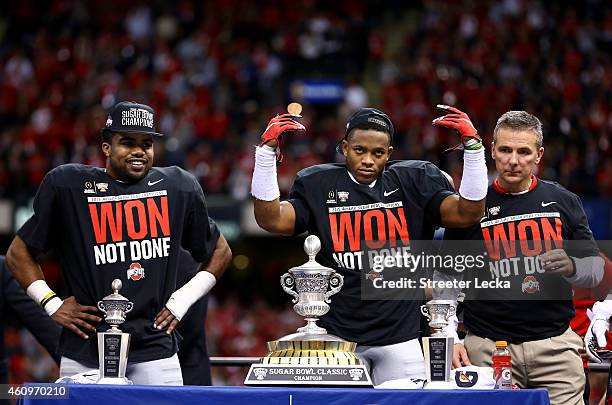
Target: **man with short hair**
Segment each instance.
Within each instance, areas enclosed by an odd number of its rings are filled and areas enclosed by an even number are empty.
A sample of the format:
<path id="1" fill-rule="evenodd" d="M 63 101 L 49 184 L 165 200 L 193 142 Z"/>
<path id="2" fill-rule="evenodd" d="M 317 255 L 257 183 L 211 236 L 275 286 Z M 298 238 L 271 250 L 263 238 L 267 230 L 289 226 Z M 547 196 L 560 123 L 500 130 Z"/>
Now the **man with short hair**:
<path id="1" fill-rule="evenodd" d="M 229 264 L 231 252 L 227 243 L 208 214 L 203 192 L 195 177 L 178 167 L 153 168 L 154 140 L 163 135 L 155 131 L 155 111 L 149 106 L 132 102 L 120 102 L 112 108 L 102 132 L 102 150 L 107 158 L 105 169 L 77 164 L 62 165 L 50 171 L 45 177 L 34 200 L 34 214 L 18 232 L 7 252 L 7 264 L 22 287 L 63 329 L 59 351 L 62 356 L 60 371 L 62 377 L 91 370 L 99 365 L 96 332 L 109 329 L 101 320 L 95 303 L 111 293 L 111 282 L 118 278 L 124 283 L 120 293 L 135 304 L 120 328 L 131 335 L 127 375 L 135 384 L 183 385 L 177 351 L 177 337 L 173 330 L 191 305 L 211 289 Z M 62 301 L 48 286 L 36 259 L 37 255 L 53 248 L 57 252 L 70 296 Z M 189 251 L 195 260 L 204 263 L 197 274 L 181 288 L 176 290 L 180 247 Z"/>
<path id="2" fill-rule="evenodd" d="M 421 321 L 420 307 L 422 294 L 411 299 L 369 299 L 362 294 L 362 280 L 381 276 L 375 272 L 367 272 L 371 267 L 366 264 L 368 244 L 396 242 L 406 245 L 415 240 L 431 240 L 436 226 L 440 225 L 460 227 L 475 224 L 482 215 L 487 184 L 487 173 L 481 140 L 467 115 L 453 107 L 439 106 L 447 114 L 434 120 L 434 124 L 455 129 L 459 132 L 464 153 L 464 172 L 459 193 L 455 193 L 444 173 L 428 161 L 389 161 L 394 133 L 393 123 L 385 113 L 373 108 L 360 109 L 350 116 L 339 149 L 346 159 L 346 164 L 325 164 L 306 168 L 297 174 L 288 201 L 280 201 L 276 172 L 279 138 L 285 131 L 304 131 L 305 127 L 289 114 L 273 117 L 262 137 L 262 143 L 257 149 L 252 183 L 255 217 L 261 227 L 270 232 L 286 235 L 296 235 L 306 232 L 320 237 L 322 248 L 317 260 L 323 265 L 334 269 L 344 276 L 344 287 L 333 297 L 330 311 L 322 317 L 321 324 L 328 332 L 358 344 L 357 351 L 365 361 L 375 386 L 392 379 L 410 378 L 425 379 L 424 359 L 419 342 Z"/>
<path id="3" fill-rule="evenodd" d="M 463 322 L 468 332 L 464 342 L 455 344 L 453 366 L 458 367 L 464 365 L 491 366 L 495 340 L 508 341 L 512 359 L 513 382 L 522 388 L 547 388 L 552 404 L 581 404 L 584 385 L 584 375 L 579 351 L 582 347 L 582 341 L 569 327 L 574 311 L 572 300 L 572 286 L 589 287 L 600 283 L 603 273 L 603 262 L 600 257 L 579 198 L 558 184 L 535 177 L 534 171 L 544 154 L 542 125 L 538 118 L 524 111 L 509 111 L 499 118 L 495 127 L 491 153 L 497 170 L 497 178 L 487 191 L 485 215 L 479 224 L 465 229 L 446 229 L 445 239 L 461 241 L 467 252 L 469 244 L 464 240 L 483 241 L 486 248 L 487 259 L 483 273 L 469 274 L 472 282 L 495 279 L 506 284 L 490 288 L 479 288 L 471 284 L 463 303 Z"/>

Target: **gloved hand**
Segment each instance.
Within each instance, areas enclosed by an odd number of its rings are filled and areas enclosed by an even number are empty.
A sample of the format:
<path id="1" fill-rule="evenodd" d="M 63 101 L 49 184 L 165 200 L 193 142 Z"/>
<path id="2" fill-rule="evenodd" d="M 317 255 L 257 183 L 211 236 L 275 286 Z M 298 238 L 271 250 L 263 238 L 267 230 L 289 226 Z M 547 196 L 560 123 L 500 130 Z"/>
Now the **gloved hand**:
<path id="1" fill-rule="evenodd" d="M 596 302 L 593 307 L 593 311 L 587 309 L 587 314 L 591 320 L 584 339 L 586 349 L 590 360 L 597 363 L 601 363 L 602 361 L 601 357 L 597 354 L 596 349 L 604 348 L 607 344 L 606 333 L 610 326 L 609 320 L 612 315 L 612 300 Z"/>
<path id="2" fill-rule="evenodd" d="M 276 149 L 277 161 L 282 162 L 282 155 L 280 151 L 280 140 L 282 135 L 288 131 L 293 131 L 297 132 L 301 131 L 305 131 L 305 126 L 295 120 L 301 117 L 288 114 L 284 114 L 282 115 L 278 115 L 270 120 L 266 129 L 261 137 L 261 142 L 259 146 L 266 145 Z"/>
<path id="3" fill-rule="evenodd" d="M 438 104 L 437 108 L 449 113 L 441 117 L 436 118 L 432 122 L 433 125 L 441 126 L 454 129 L 459 132 L 461 143 L 445 151 L 445 153 L 458 149 L 474 150 L 478 150 L 483 147 L 481 139 L 467 114 L 454 107 Z"/>

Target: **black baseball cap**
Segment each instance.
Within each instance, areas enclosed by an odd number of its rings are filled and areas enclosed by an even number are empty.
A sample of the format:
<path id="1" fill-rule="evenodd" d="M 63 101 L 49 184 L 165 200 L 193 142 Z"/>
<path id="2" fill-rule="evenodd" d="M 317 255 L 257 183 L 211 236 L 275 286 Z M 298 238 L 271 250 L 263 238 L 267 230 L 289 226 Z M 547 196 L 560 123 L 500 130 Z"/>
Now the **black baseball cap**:
<path id="1" fill-rule="evenodd" d="M 373 108 L 361 108 L 352 114 L 347 121 L 345 135 L 336 145 L 336 151 L 342 155 L 341 143 L 342 145 L 342 140 L 346 140 L 351 130 L 364 124 L 368 124 L 369 127 L 372 127 L 387 133 L 390 135 L 390 145 L 393 145 L 394 128 L 390 119 L 383 111 Z"/>
<path id="2" fill-rule="evenodd" d="M 351 130 L 361 125 L 366 124 L 389 134 L 391 142 L 393 141 L 394 129 L 393 125 L 389 117 L 383 112 L 375 108 L 361 108 L 352 114 L 349 118 L 346 125 L 345 138 L 349 134 Z"/>
<path id="3" fill-rule="evenodd" d="M 137 133 L 147 134 L 160 137 L 164 135 L 155 131 L 156 121 L 155 112 L 153 108 L 147 105 L 129 101 L 124 101 L 116 104 L 109 113 L 105 126 L 101 131 L 102 135 L 114 132 Z"/>

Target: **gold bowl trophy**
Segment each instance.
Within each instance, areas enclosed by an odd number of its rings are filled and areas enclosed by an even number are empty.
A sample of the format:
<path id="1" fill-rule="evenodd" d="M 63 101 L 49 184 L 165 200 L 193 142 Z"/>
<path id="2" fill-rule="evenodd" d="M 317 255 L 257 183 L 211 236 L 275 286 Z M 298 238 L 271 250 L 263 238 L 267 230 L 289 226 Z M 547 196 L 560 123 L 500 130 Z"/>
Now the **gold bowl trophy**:
<path id="1" fill-rule="evenodd" d="M 133 303 L 119 293 L 119 291 L 122 287 L 122 280 L 116 279 L 112 281 L 113 293 L 107 296 L 97 303 L 98 309 L 104 313 L 104 319 L 111 327 L 105 332 L 98 332 L 99 369 L 99 378 L 96 384 L 133 384 L 130 380 L 126 378 L 127 359 L 130 341 L 130 334 L 121 331 L 118 326 L 125 322 L 126 314 L 130 312 L 133 308 Z"/>
<path id="2" fill-rule="evenodd" d="M 437 381 L 449 381 L 453 355 L 454 338 L 451 336 L 446 336 L 443 330 L 448 325 L 450 317 L 455 314 L 456 307 L 443 300 L 431 300 L 421 307 L 421 312 L 429 321 L 429 325 L 433 331 L 430 337 L 422 337 L 426 371 L 426 378 L 428 382 Z"/>
<path id="3" fill-rule="evenodd" d="M 291 269 L 281 276 L 281 285 L 284 291 L 293 296 L 294 311 L 305 319 L 306 325 L 298 329 L 297 332 L 267 343 L 268 353 L 259 363 L 252 364 L 245 380 L 245 385 L 282 385 L 373 386 L 367 370 L 355 353 L 356 343 L 346 341 L 336 336 L 328 334 L 326 330 L 316 324 L 318 318 L 329 311 L 330 297 L 342 289 L 343 277 L 334 270 L 323 266 L 316 262 L 315 257 L 322 247 L 317 236 L 309 235 L 304 242 L 304 249 L 309 258 L 307 263 Z"/>

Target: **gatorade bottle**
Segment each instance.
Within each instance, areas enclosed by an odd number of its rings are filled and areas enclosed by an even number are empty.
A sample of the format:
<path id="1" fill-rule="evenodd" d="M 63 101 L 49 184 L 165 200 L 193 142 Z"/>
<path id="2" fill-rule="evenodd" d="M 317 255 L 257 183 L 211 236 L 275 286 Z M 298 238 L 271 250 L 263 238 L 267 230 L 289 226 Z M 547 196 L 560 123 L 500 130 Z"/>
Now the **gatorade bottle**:
<path id="1" fill-rule="evenodd" d="M 496 341 L 496 348 L 493 354 L 492 359 L 494 372 L 493 374 L 495 382 L 495 389 L 512 389 L 512 376 L 511 355 L 506 341 Z"/>

